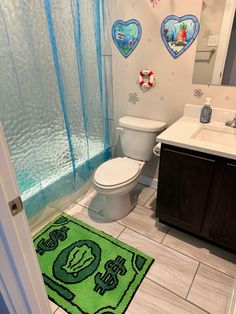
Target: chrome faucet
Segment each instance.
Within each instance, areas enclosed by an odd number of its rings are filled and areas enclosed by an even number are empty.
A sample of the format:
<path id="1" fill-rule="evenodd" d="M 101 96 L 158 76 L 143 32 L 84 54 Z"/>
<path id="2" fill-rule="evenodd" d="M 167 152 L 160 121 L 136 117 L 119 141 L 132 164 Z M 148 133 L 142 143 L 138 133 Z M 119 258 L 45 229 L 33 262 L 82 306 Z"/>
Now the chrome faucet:
<path id="1" fill-rule="evenodd" d="M 236 114 L 235 117 L 232 121 L 226 121 L 225 125 L 231 127 L 236 128 Z"/>

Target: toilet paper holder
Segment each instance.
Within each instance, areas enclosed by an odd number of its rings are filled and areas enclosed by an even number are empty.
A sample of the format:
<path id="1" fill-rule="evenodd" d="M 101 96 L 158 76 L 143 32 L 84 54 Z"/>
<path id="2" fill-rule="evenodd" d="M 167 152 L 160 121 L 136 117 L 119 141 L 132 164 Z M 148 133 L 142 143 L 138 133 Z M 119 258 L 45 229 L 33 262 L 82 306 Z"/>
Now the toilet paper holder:
<path id="1" fill-rule="evenodd" d="M 161 143 L 157 143 L 154 147 L 153 150 L 154 155 L 158 157 L 160 157 L 161 149 Z"/>

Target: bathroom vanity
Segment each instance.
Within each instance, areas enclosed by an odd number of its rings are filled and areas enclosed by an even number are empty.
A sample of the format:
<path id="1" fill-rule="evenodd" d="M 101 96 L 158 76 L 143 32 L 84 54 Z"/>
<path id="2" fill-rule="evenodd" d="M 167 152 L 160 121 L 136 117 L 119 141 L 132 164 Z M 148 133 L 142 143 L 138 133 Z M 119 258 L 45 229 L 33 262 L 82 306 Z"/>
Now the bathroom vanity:
<path id="1" fill-rule="evenodd" d="M 198 119 L 190 117 L 187 114 L 159 136 L 157 140 L 162 142 L 158 184 L 157 209 L 157 215 L 161 222 L 175 226 L 221 245 L 229 249 L 236 251 L 236 142 L 236 129 L 226 128 L 224 123 L 216 121 L 207 126 L 198 123 Z M 198 135 L 205 132 L 203 137 Z M 206 130 L 210 130 L 208 136 Z M 188 113 L 188 108 L 184 113 Z"/>

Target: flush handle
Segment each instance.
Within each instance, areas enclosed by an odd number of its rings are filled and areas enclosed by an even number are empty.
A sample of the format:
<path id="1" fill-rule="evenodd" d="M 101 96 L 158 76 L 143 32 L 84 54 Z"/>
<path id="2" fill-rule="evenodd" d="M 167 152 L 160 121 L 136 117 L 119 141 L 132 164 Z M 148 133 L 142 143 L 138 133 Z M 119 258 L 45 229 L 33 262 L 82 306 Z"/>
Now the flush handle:
<path id="1" fill-rule="evenodd" d="M 116 130 L 120 132 L 120 133 L 124 132 L 124 128 L 120 127 L 116 127 Z"/>

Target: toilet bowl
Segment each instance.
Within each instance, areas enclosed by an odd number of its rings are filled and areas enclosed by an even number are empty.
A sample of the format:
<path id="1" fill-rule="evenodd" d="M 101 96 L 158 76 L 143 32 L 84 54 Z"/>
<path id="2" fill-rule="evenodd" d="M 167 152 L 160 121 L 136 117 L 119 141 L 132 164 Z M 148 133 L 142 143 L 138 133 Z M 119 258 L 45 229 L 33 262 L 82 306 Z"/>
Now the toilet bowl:
<path id="1" fill-rule="evenodd" d="M 134 189 L 138 182 L 141 171 L 146 161 L 150 160 L 152 156 L 157 134 L 165 128 L 166 124 L 167 123 L 158 121 L 127 116 L 120 118 L 119 121 L 119 126 L 121 145 L 125 157 L 119 157 L 106 161 L 96 169 L 93 179 L 93 185 L 95 189 L 103 198 L 103 215 L 108 220 L 117 220 L 127 215 L 134 207 L 136 203 L 132 201 L 131 193 Z"/>
<path id="2" fill-rule="evenodd" d="M 104 204 L 103 213 L 104 217 L 108 220 L 116 220 L 121 218 L 125 216 L 132 210 L 134 205 L 131 200 L 130 193 L 135 187 L 137 185 L 140 173 L 144 164 L 144 161 L 139 161 L 126 157 L 119 157 L 107 161 L 100 166 L 95 173 L 93 180 L 94 187 L 99 194 L 103 195 Z"/>

